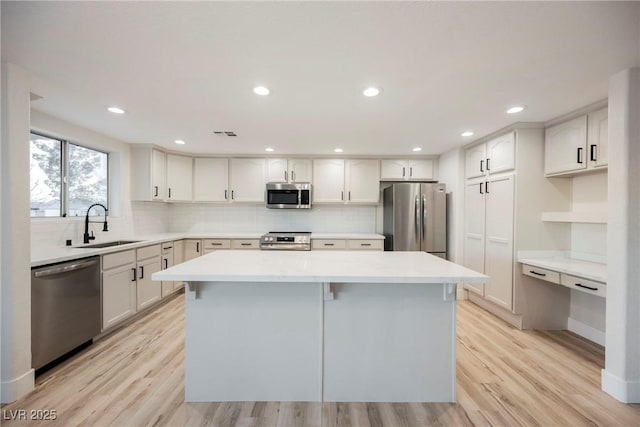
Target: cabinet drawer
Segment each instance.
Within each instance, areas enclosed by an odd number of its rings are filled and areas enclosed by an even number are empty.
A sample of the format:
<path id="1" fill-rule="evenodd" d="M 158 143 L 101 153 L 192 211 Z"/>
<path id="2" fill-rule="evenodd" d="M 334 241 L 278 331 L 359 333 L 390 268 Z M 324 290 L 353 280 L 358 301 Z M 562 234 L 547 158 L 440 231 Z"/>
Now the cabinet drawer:
<path id="1" fill-rule="evenodd" d="M 166 242 L 162 243 L 162 250 L 169 250 L 173 248 L 174 244 L 174 242 L 172 241 L 170 242 Z"/>
<path id="2" fill-rule="evenodd" d="M 102 260 L 102 266 L 103 270 L 107 270 L 113 268 L 129 264 L 135 264 L 136 260 L 135 249 L 126 251 L 103 255 Z"/>
<path id="3" fill-rule="evenodd" d="M 348 240 L 347 245 L 348 249 L 357 250 L 383 250 L 383 240 L 368 240 Z"/>
<path id="4" fill-rule="evenodd" d="M 137 249 L 137 260 L 139 261 L 161 255 L 161 244 L 156 244 L 158 245 L 154 245 L 141 248 Z"/>
<path id="5" fill-rule="evenodd" d="M 330 239 L 318 239 L 316 240 L 312 240 L 312 249 L 332 249 L 337 250 L 346 249 L 346 240 Z"/>
<path id="6" fill-rule="evenodd" d="M 255 239 L 234 239 L 232 243 L 232 245 L 233 249 L 259 249 L 259 240 Z"/>
<path id="7" fill-rule="evenodd" d="M 228 239 L 204 239 L 203 242 L 203 246 L 205 250 L 210 249 L 230 249 L 231 247 L 231 241 Z"/>
<path id="8" fill-rule="evenodd" d="M 560 275 L 558 272 L 540 268 L 529 265 L 523 264 L 522 269 L 523 274 L 536 278 L 558 284 L 560 284 Z"/>
<path id="9" fill-rule="evenodd" d="M 602 297 L 606 297 L 606 285 L 603 283 L 597 282 L 574 276 L 562 273 L 561 275 L 561 284 L 566 287 L 588 293 Z"/>

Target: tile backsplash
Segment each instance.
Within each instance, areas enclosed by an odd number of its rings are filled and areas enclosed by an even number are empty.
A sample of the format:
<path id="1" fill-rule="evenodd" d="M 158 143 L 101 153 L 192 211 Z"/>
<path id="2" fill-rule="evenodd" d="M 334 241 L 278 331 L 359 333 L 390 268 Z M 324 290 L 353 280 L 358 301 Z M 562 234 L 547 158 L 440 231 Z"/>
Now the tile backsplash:
<path id="1" fill-rule="evenodd" d="M 377 206 L 332 206 L 315 205 L 311 210 L 290 210 L 268 209 L 261 205 L 238 205 L 170 204 L 151 202 L 131 202 L 131 213 L 108 219 L 109 233 L 102 233 L 102 224 L 94 223 L 89 225 L 96 235 L 96 242 L 128 238 L 135 235 L 144 235 L 168 232 L 247 232 L 294 231 L 376 233 Z M 64 246 L 66 239 L 71 239 L 74 245 L 82 244 L 84 225 L 83 218 L 66 218 L 38 219 L 31 220 L 31 244 L 41 246 Z"/>
<path id="2" fill-rule="evenodd" d="M 310 210 L 267 209 L 264 205 L 218 205 L 174 204 L 170 207 L 169 232 L 243 232 L 294 231 L 333 232 L 351 232 L 374 233 L 376 229 L 376 206 L 328 206 L 316 205 Z"/>

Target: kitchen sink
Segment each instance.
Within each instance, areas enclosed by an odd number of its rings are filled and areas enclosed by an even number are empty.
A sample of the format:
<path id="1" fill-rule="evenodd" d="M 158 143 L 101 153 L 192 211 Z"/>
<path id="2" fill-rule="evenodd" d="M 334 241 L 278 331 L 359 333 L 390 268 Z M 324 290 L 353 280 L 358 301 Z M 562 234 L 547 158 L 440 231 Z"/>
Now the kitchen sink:
<path id="1" fill-rule="evenodd" d="M 94 244 L 89 245 L 77 246 L 74 248 L 103 248 L 123 245 L 140 242 L 141 241 L 133 240 L 116 240 L 118 241 L 114 241 Z"/>

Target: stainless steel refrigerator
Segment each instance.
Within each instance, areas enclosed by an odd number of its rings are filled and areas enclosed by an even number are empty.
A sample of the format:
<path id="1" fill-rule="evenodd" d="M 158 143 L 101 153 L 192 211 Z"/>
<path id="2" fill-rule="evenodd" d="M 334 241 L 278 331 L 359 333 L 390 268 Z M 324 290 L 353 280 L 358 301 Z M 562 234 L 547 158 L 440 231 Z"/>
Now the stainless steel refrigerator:
<path id="1" fill-rule="evenodd" d="M 446 241 L 446 184 L 432 183 L 397 183 L 383 190 L 383 232 L 385 236 L 385 251 L 424 251 L 446 259 L 447 246 Z"/>

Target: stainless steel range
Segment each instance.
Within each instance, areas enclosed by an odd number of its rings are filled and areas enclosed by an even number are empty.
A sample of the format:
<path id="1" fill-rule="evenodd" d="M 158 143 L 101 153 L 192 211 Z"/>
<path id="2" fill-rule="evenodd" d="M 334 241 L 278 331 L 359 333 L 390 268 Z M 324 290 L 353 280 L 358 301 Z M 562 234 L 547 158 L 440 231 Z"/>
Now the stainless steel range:
<path id="1" fill-rule="evenodd" d="M 260 237 L 260 249 L 265 250 L 311 250 L 311 232 L 269 232 Z"/>

